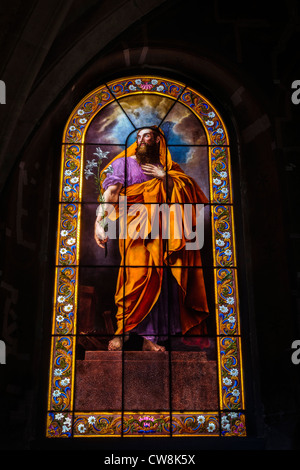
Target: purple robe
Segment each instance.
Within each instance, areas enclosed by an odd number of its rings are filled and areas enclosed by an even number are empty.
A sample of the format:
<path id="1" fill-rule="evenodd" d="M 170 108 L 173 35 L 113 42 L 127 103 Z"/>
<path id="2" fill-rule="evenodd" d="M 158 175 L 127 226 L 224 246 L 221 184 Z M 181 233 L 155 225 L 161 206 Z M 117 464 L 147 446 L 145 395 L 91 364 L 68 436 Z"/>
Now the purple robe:
<path id="1" fill-rule="evenodd" d="M 114 185 L 120 182 L 124 186 L 129 186 L 138 183 L 142 183 L 151 179 L 151 176 L 145 175 L 137 161 L 131 157 L 124 157 L 116 160 L 111 163 L 112 173 L 107 173 L 106 177 L 103 182 L 102 186 L 105 191 L 109 186 Z M 126 177 L 125 174 L 125 168 L 126 170 Z M 126 184 L 124 183 L 126 178 Z M 125 160 L 126 162 L 126 168 L 125 165 Z"/>

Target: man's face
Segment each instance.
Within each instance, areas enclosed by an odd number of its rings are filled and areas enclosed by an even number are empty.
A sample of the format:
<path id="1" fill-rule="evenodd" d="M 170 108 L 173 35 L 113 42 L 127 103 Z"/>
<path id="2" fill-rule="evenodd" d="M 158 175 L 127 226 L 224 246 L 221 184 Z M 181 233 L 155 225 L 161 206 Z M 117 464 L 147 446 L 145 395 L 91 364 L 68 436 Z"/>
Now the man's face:
<path id="1" fill-rule="evenodd" d="M 137 139 L 137 143 L 139 147 L 142 143 L 143 143 L 147 145 L 153 145 L 154 143 L 159 141 L 159 137 L 155 135 L 155 133 L 150 129 L 143 129 L 138 132 Z"/>
<path id="2" fill-rule="evenodd" d="M 151 129 L 143 129 L 138 132 L 137 139 L 137 145 L 136 156 L 139 163 L 154 162 L 159 162 L 159 142 L 160 140 L 158 135 Z"/>

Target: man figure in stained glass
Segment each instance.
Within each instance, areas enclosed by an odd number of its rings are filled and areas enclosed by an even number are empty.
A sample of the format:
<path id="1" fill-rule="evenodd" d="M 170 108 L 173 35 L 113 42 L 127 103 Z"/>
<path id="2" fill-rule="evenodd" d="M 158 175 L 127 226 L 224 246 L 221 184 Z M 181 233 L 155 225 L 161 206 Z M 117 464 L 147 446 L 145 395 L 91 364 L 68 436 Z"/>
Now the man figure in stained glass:
<path id="1" fill-rule="evenodd" d="M 205 319 L 208 314 L 208 309 L 202 269 L 192 269 L 201 266 L 200 250 L 186 251 L 187 241 L 183 231 L 182 238 L 176 238 L 174 229 L 175 221 L 170 219 L 170 229 L 167 243 L 162 236 L 154 237 L 149 236 L 134 238 L 128 236 L 119 241 L 121 261 L 115 294 L 117 327 L 114 338 L 109 343 L 108 350 L 120 350 L 129 333 L 137 333 L 143 337 L 143 350 L 164 351 L 164 346 L 158 344 L 152 337 L 173 334 L 201 334 L 206 333 Z M 202 204 L 208 201 L 195 181 L 184 173 L 177 163 L 173 162 L 161 130 L 154 126 L 139 131 L 136 142 L 110 162 L 111 172 L 102 171 L 105 175 L 102 184 L 104 201 L 106 205 L 105 210 L 109 212 L 108 205 L 118 203 L 119 197 L 126 194 L 128 206 L 139 203 L 143 205 L 150 219 L 153 204 L 163 204 L 167 202 L 175 204 Z M 101 223 L 103 211 L 99 211 L 95 224 L 95 241 L 102 249 L 109 240 Z M 125 223 L 129 227 L 137 216 L 129 211 Z M 172 304 L 168 307 L 168 299 L 172 298 Z M 168 317 L 169 308 L 172 314 Z"/>

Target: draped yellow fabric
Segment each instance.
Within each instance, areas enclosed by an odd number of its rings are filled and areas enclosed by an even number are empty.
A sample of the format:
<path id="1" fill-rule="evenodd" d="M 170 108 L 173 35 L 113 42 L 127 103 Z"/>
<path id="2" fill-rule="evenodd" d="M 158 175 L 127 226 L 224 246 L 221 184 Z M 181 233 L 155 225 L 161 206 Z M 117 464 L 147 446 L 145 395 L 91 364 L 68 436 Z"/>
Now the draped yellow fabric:
<path id="1" fill-rule="evenodd" d="M 116 334 L 128 332 L 137 326 L 152 309 L 160 294 L 164 266 L 168 265 L 179 286 L 180 317 L 183 334 L 201 334 L 206 332 L 204 320 L 208 314 L 208 308 L 203 273 L 201 267 L 201 258 L 199 250 L 185 250 L 187 241 L 183 230 L 181 239 L 176 238 L 176 225 L 181 224 L 175 211 L 170 218 L 170 232 L 168 240 L 164 240 L 161 236 L 153 237 L 151 232 L 153 219 L 153 208 L 164 203 L 172 204 L 203 203 L 208 202 L 206 197 L 195 181 L 184 173 L 178 164 L 172 161 L 170 153 L 166 147 L 165 141 L 162 137 L 160 147 L 160 161 L 169 176 L 173 181 L 173 188 L 171 198 L 167 202 L 167 195 L 163 181 L 155 178 L 140 184 L 134 184 L 122 189 L 120 195 L 126 195 L 128 208 L 126 224 L 128 230 L 137 223 L 137 211 L 131 213 L 130 208 L 132 204 L 142 204 L 143 211 L 139 212 L 139 223 L 144 222 L 144 228 L 149 236 L 145 237 L 133 238 L 129 236 L 119 240 L 121 261 L 116 289 L 115 300 L 117 307 L 117 327 Z M 136 142 L 120 154 L 116 158 L 135 155 Z M 195 206 L 193 206 L 193 220 L 196 216 Z M 120 224 L 124 223 L 124 218 L 120 219 Z M 121 234 L 124 227 L 120 226 Z"/>

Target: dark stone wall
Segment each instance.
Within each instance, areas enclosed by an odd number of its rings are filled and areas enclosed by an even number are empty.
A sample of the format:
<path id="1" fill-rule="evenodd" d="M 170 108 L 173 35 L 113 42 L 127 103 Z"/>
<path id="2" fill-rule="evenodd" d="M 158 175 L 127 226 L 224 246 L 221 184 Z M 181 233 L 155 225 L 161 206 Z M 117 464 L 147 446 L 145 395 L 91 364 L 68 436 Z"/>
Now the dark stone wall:
<path id="1" fill-rule="evenodd" d="M 6 105 L 0 105 L 1 259 L 0 335 L 7 345 L 7 364 L 0 366 L 1 415 L 6 423 L 2 428 L 5 448 L 38 448 L 44 431 L 52 311 L 56 223 L 61 137 L 66 120 L 76 103 L 92 89 L 109 79 L 136 73 L 156 73 L 181 80 L 206 95 L 222 113 L 230 131 L 233 145 L 232 161 L 236 202 L 236 218 L 240 289 L 246 382 L 246 398 L 250 415 L 248 444 L 238 442 L 237 447 L 276 449 L 299 449 L 299 367 L 291 362 L 292 341 L 300 338 L 299 291 L 299 245 L 300 233 L 296 193 L 299 179 L 299 151 L 298 132 L 300 107 L 291 102 L 291 83 L 300 78 L 299 61 L 299 4 L 295 1 L 268 3 L 257 2 L 233 4 L 219 1 L 201 3 L 191 0 L 180 1 L 54 2 L 28 2 L 29 8 L 17 0 L 1 4 L 1 77 L 7 85 Z"/>

